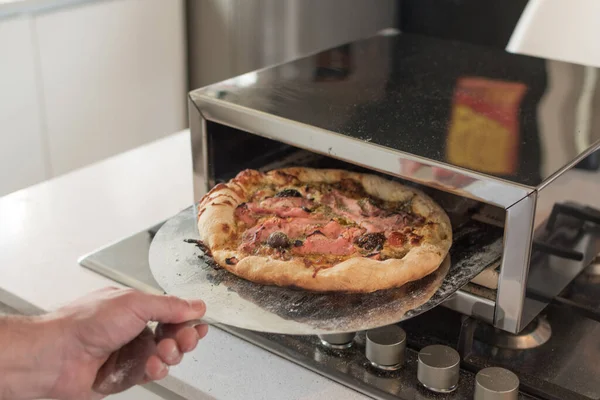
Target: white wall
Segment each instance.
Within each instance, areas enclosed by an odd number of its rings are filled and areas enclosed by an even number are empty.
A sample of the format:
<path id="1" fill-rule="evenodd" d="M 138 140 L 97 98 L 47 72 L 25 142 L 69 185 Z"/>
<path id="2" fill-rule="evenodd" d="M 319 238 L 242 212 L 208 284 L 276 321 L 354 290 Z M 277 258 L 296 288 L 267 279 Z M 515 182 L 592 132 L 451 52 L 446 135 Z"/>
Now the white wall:
<path id="1" fill-rule="evenodd" d="M 0 22 L 0 195 L 43 180 L 49 176 L 47 151 L 40 113 L 40 100 L 38 96 L 38 81 L 35 61 L 36 57 L 30 17 L 20 17 Z"/>
<path id="2" fill-rule="evenodd" d="M 73 170 L 186 128 L 186 97 L 187 87 L 184 12 L 184 0 L 102 0 L 0 20 L 0 196 L 41 181 Z"/>

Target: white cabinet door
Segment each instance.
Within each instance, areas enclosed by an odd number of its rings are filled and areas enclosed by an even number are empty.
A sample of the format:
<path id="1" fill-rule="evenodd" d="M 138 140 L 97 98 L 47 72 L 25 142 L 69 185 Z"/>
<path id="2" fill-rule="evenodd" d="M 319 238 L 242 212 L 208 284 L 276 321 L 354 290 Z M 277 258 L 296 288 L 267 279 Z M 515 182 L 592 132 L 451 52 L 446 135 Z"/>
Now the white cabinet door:
<path id="1" fill-rule="evenodd" d="M 184 9 L 183 0 L 108 0 L 88 3 L 35 16 L 35 29 L 39 48 L 43 103 L 46 114 L 50 162 L 55 176 L 178 131 L 186 127 L 186 87 Z"/>
<path id="2" fill-rule="evenodd" d="M 27 17 L 8 18 L 0 21 L 0 196 L 44 180 L 47 176 L 44 148 L 36 83 L 36 61 L 31 28 L 31 20 Z"/>

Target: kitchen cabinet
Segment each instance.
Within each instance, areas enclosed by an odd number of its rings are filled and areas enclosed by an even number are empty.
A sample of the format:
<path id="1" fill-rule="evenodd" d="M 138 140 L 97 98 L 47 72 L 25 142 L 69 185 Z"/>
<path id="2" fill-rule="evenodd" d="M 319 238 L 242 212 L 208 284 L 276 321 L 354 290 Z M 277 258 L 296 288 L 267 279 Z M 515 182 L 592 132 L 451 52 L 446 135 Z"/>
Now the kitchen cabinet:
<path id="1" fill-rule="evenodd" d="M 44 136 L 41 122 L 38 79 L 36 67 L 36 58 L 33 35 L 31 29 L 32 19 L 26 16 L 0 20 L 0 195 L 10 192 L 46 179 L 49 175 Z"/>
<path id="2" fill-rule="evenodd" d="M 81 167 L 179 131 L 187 126 L 186 103 L 187 81 L 184 0 L 113 0 L 85 1 L 35 10 L 31 4 L 19 16 L 0 18 L 0 196 Z"/>
<path id="3" fill-rule="evenodd" d="M 183 129 L 186 125 L 186 91 L 184 17 L 183 1 L 179 0 L 111 0 L 90 3 L 35 16 L 35 34 L 38 40 L 41 81 L 42 104 L 45 110 L 50 162 L 53 174 L 61 174 Z"/>

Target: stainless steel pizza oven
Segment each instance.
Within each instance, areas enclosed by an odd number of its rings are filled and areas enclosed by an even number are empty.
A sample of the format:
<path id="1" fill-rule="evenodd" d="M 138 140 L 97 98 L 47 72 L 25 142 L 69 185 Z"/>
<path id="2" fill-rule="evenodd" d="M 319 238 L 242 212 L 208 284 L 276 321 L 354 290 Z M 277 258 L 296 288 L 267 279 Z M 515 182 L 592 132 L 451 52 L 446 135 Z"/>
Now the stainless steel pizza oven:
<path id="1" fill-rule="evenodd" d="M 214 184 L 229 179 L 245 168 L 268 169 L 290 165 L 347 168 L 378 173 L 425 189 L 450 213 L 455 231 L 473 218 L 497 229 L 502 246 L 496 263 L 452 296 L 444 306 L 490 323 L 507 332 L 518 333 L 532 320 L 599 254 L 600 243 L 587 221 L 600 222 L 600 215 L 586 205 L 586 199 L 600 195 L 600 184 L 576 185 L 586 171 L 576 168 L 600 147 L 600 142 L 578 137 L 578 130 L 552 125 L 555 112 L 576 113 L 576 109 L 553 110 L 556 77 L 548 73 L 548 61 L 505 52 L 389 31 L 379 35 L 291 62 L 254 72 L 191 92 L 189 102 L 196 201 Z M 560 147 L 560 141 L 577 145 Z"/>

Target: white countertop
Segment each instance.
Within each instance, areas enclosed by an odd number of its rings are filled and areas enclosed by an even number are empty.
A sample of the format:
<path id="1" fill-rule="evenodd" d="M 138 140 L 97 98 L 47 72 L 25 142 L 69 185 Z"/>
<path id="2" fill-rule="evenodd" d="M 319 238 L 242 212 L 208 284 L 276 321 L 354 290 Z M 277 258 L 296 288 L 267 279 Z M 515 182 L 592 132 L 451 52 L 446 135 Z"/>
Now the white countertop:
<path id="1" fill-rule="evenodd" d="M 167 219 L 192 203 L 192 173 L 189 134 L 185 131 L 64 176 L 12 194 L 0 199 L 0 301 L 22 312 L 53 309 L 91 291 L 115 283 L 77 265 L 77 259 L 82 255 Z M 356 392 L 215 328 L 211 328 L 208 335 L 193 353 L 186 357 L 181 365 L 172 368 L 170 376 L 159 383 L 180 396 L 191 399 L 312 399 L 316 398 L 352 400 L 366 398 Z"/>

